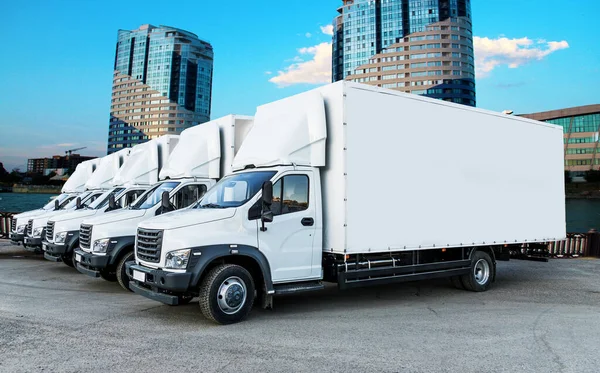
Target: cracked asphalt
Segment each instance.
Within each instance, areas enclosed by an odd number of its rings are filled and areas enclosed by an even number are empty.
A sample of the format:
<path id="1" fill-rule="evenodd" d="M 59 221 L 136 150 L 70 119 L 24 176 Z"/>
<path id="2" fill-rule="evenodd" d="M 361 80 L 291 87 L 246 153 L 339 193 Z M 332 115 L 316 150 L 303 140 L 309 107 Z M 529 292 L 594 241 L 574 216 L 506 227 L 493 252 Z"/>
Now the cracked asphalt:
<path id="1" fill-rule="evenodd" d="M 275 310 L 267 311 L 255 308 L 245 322 L 228 326 L 217 326 L 203 319 L 197 303 L 176 307 L 166 306 L 121 290 L 117 284 L 87 277 L 61 263 L 53 263 L 0 240 L 0 372 L 107 372 L 183 371 L 206 372 L 594 372 L 598 371 L 600 356 L 597 350 L 600 340 L 600 259 L 556 259 L 546 263 L 522 261 L 499 263 L 497 282 L 486 294 L 454 290 L 445 279 L 339 292 L 333 285 L 323 291 L 275 299 Z"/>

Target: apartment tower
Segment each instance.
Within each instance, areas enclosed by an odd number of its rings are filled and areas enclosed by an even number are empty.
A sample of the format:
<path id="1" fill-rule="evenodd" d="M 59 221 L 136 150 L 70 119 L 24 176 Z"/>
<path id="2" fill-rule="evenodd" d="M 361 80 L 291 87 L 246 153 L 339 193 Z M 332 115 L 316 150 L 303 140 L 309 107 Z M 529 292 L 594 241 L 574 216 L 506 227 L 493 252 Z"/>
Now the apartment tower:
<path id="1" fill-rule="evenodd" d="M 172 27 L 162 26 L 143 25 L 136 30 L 119 30 L 115 57 L 108 143 L 108 154 L 167 134 L 179 134 L 185 129 L 206 122 L 210 120 L 213 69 L 213 48 L 209 43 L 200 39 L 193 33 Z"/>
<path id="2" fill-rule="evenodd" d="M 474 59 L 470 0 L 343 0 L 343 4 L 338 10 L 339 14 L 334 20 L 332 64 L 332 77 L 334 82 L 343 79 L 440 99 L 472 106 L 476 106 Z"/>

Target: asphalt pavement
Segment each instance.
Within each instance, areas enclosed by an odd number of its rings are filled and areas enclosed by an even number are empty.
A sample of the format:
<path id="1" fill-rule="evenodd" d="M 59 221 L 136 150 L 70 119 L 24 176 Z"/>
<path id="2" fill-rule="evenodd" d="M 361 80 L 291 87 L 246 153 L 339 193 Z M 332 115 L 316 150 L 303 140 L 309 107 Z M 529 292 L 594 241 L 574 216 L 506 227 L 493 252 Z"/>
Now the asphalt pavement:
<path id="1" fill-rule="evenodd" d="M 53 263 L 0 240 L 0 372 L 112 372 L 188 371 L 199 372 L 597 372 L 600 365 L 600 259 L 556 259 L 546 263 L 515 260 L 499 264 L 496 284 L 486 293 L 474 293 L 456 290 L 445 280 L 426 281 L 340 292 L 333 285 L 320 292 L 276 298 L 274 310 L 254 309 L 245 322 L 227 326 L 215 325 L 204 319 L 196 302 L 183 306 L 167 306 L 124 291 L 117 284 L 85 276 L 61 263 Z"/>

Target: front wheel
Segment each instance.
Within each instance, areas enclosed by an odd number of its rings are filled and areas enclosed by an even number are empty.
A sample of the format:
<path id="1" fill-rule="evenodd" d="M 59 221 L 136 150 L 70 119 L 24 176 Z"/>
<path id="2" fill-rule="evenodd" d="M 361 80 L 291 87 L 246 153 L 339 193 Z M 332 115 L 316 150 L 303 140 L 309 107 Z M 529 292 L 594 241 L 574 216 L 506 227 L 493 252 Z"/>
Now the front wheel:
<path id="1" fill-rule="evenodd" d="M 231 264 L 224 264 L 213 267 L 203 280 L 200 286 L 199 297 L 199 305 L 204 316 L 208 319 L 220 324 L 230 324 L 238 322 L 244 319 L 249 313 L 254 302 L 255 288 L 252 277 L 246 269 L 240 266 Z"/>
<path id="2" fill-rule="evenodd" d="M 468 290 L 478 292 L 486 291 L 491 285 L 495 276 L 495 265 L 489 254 L 482 251 L 476 251 L 471 258 L 471 269 L 469 273 L 461 276 L 461 281 L 465 289 Z"/>
<path id="3" fill-rule="evenodd" d="M 118 262 L 116 269 L 116 275 L 118 283 L 126 290 L 132 292 L 128 285 L 130 280 L 126 272 L 126 268 L 125 264 L 126 262 L 134 260 L 134 252 L 129 252 L 124 255 Z"/>
<path id="4" fill-rule="evenodd" d="M 62 259 L 63 263 L 70 267 L 75 267 L 76 260 L 75 257 L 75 250 L 73 250 L 70 254 L 68 253 L 62 256 Z"/>

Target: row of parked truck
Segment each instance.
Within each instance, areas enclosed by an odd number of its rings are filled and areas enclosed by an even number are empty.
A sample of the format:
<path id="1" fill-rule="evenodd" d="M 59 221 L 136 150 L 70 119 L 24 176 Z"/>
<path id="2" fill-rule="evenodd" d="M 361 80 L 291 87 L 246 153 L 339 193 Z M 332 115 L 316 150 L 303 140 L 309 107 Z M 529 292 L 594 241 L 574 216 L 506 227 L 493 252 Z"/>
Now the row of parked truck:
<path id="1" fill-rule="evenodd" d="M 180 136 L 164 136 L 98 159 L 81 163 L 63 187 L 63 193 L 41 209 L 18 214 L 13 220 L 11 239 L 29 249 L 42 251 L 46 259 L 75 267 L 82 274 L 118 282 L 124 289 L 170 305 L 186 304 L 197 297 L 204 316 L 222 325 L 243 320 L 256 302 L 265 308 L 273 307 L 273 296 L 323 289 L 325 282 L 337 283 L 340 289 L 448 276 L 456 287 L 474 291 L 486 291 L 496 278 L 496 260 L 507 260 L 509 250 L 519 250 L 526 244 L 553 241 L 565 237 L 562 128 L 553 125 L 354 83 L 339 82 L 258 107 L 255 117 L 230 115 L 183 131 Z"/>

